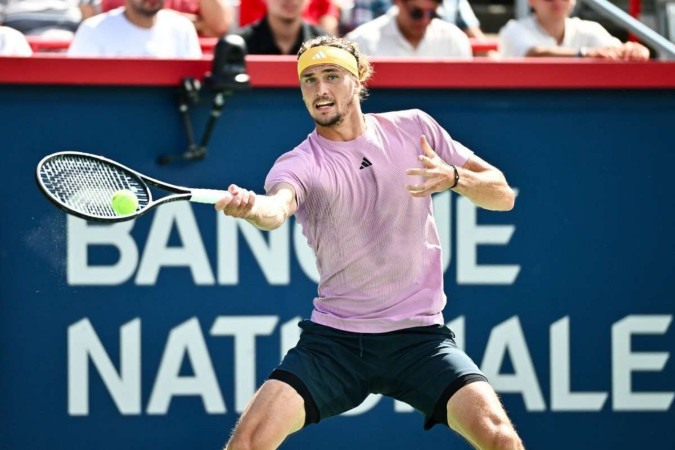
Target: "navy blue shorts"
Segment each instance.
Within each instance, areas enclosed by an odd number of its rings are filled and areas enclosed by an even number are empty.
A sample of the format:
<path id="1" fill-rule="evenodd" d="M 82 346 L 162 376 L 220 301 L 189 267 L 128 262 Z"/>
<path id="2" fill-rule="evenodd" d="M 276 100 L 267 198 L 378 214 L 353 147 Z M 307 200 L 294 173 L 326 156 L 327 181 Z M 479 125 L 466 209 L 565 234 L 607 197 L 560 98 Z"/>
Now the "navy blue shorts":
<path id="1" fill-rule="evenodd" d="M 382 394 L 407 403 L 425 415 L 425 430 L 438 423 L 448 425 L 446 406 L 450 397 L 462 387 L 473 382 L 487 380 L 475 363 L 456 345 L 452 331 L 444 326 L 430 326 L 410 328 L 392 332 L 371 334 L 346 332 L 304 320 L 299 323 L 302 333 L 297 346 L 290 350 L 269 378 L 285 382 L 294 388 L 304 399 L 306 415 L 305 426 L 342 413 L 360 405 L 369 394 Z"/>

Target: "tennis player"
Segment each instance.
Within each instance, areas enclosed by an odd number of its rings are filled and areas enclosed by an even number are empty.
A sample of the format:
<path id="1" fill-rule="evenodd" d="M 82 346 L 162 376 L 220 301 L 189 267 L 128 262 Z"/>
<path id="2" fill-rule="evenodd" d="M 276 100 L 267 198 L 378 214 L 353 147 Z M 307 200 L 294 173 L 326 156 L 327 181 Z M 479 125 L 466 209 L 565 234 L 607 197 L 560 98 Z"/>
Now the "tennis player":
<path id="1" fill-rule="evenodd" d="M 455 345 L 453 332 L 445 327 L 442 312 L 446 302 L 443 286 L 441 247 L 433 215 L 431 194 L 451 189 L 490 210 L 511 210 L 515 196 L 502 173 L 455 140 L 430 116 L 419 110 L 363 114 L 360 105 L 372 67 L 352 41 L 325 35 L 305 42 L 298 54 L 298 72 L 303 100 L 317 127 L 306 140 L 277 160 L 265 180 L 265 196 L 230 184 L 229 195 L 216 204 L 216 209 L 266 230 L 278 228 L 294 213 L 316 255 L 320 279 L 311 319 L 300 322 L 301 338 L 251 400 L 234 429 L 227 450 L 276 449 L 289 434 L 358 406 L 371 393 L 384 394 L 409 404 L 425 415 L 425 430 L 437 424 L 451 427 L 478 449 L 520 449 L 524 448 L 491 385 L 473 361 Z"/>

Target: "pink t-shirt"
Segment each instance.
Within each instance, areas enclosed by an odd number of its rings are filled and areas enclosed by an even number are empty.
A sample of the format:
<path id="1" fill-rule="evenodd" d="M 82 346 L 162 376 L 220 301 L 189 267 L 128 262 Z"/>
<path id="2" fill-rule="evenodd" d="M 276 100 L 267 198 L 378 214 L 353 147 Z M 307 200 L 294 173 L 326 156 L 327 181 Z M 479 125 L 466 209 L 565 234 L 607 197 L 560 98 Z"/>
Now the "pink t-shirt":
<path id="1" fill-rule="evenodd" d="M 422 179 L 406 175 L 406 169 L 422 166 L 417 157 L 423 152 L 418 141 L 424 133 L 432 148 L 447 162 L 462 167 L 473 152 L 457 142 L 430 116 L 419 110 L 405 111 L 366 115 L 367 130 L 360 137 L 348 142 L 330 141 L 313 132 L 298 146 L 278 159 L 266 178 L 265 188 L 268 193 L 274 185 L 284 182 L 294 186 L 298 205 L 296 215 L 310 246 L 315 251 L 320 280 L 311 321 L 350 332 L 377 333 L 412 327 L 444 323 L 442 313 L 446 300 L 444 293 L 440 243 L 433 215 L 431 198 L 413 198 L 404 187 L 408 184 L 417 184 Z"/>

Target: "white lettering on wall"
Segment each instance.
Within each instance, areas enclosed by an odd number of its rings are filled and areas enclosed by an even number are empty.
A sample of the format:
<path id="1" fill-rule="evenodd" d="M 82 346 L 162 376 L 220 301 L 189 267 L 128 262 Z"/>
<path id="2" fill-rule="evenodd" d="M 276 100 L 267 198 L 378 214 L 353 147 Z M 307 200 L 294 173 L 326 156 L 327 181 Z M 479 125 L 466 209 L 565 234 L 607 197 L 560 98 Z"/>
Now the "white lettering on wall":
<path id="1" fill-rule="evenodd" d="M 659 372 L 664 368 L 669 356 L 669 352 L 632 352 L 631 347 L 631 339 L 633 335 L 656 334 L 665 334 L 672 320 L 673 315 L 630 315 L 615 323 L 612 327 L 612 375 L 613 409 L 620 411 L 666 411 L 671 407 L 675 393 L 671 392 L 633 392 L 631 383 L 632 373 L 636 371 L 646 371 Z"/>
<path id="2" fill-rule="evenodd" d="M 481 366 L 482 370 L 497 392 L 510 393 L 520 393 L 523 397 L 526 408 L 530 411 L 544 411 L 546 407 L 533 364 L 518 317 L 513 317 L 493 328 L 489 338 Z M 508 352 L 515 374 L 503 374 L 499 372 L 507 352 Z"/>
<path id="3" fill-rule="evenodd" d="M 116 285 L 124 283 L 132 276 L 138 263 L 138 250 L 135 242 L 130 234 L 134 221 L 123 222 L 110 225 L 90 225 L 84 220 L 67 214 L 67 280 L 69 285 Z M 117 262 L 109 266 L 99 265 L 95 266 L 89 265 L 88 252 L 90 246 L 108 246 L 115 247 L 120 256 Z"/>
<path id="4" fill-rule="evenodd" d="M 241 248 L 239 242 L 244 242 L 269 285 L 289 285 L 291 281 L 291 250 L 304 274 L 311 282 L 318 282 L 319 277 L 314 254 L 303 235 L 301 226 L 293 219 L 272 232 L 261 231 L 244 221 L 219 214 L 214 218 L 216 225 L 216 269 L 212 268 L 191 204 L 187 202 L 176 202 L 162 205 L 153 216 L 151 226 L 145 243 L 135 241 L 131 234 L 135 221 L 106 225 L 94 225 L 80 219 L 68 216 L 67 276 L 70 285 L 119 285 L 135 277 L 136 284 L 147 286 L 156 284 L 162 267 L 182 267 L 189 270 L 195 285 L 214 285 L 216 281 L 220 285 L 237 285 L 239 281 Z M 478 265 L 478 248 L 482 245 L 507 245 L 515 230 L 514 225 L 477 225 L 477 207 L 465 198 L 459 198 L 456 209 L 457 233 L 457 253 L 456 268 L 458 284 L 513 284 L 520 270 L 520 265 Z M 442 268 L 447 271 L 452 259 L 452 196 L 449 191 L 434 196 L 433 205 L 443 253 Z M 119 252 L 120 257 L 113 265 L 89 265 L 88 251 L 97 246 L 111 246 Z M 180 239 L 180 246 L 168 246 L 174 228 Z M 142 255 L 139 264 L 139 251 Z"/>
<path id="5" fill-rule="evenodd" d="M 551 411 L 597 411 L 601 410 L 607 398 L 607 393 L 601 392 L 594 392 L 580 393 L 571 391 L 571 361 L 570 346 L 569 317 L 564 317 L 550 326 L 550 343 L 549 347 L 550 355 L 551 399 Z"/>
<path id="6" fill-rule="evenodd" d="M 465 197 L 460 197 L 458 200 L 457 229 L 458 234 L 457 247 L 458 260 L 457 265 L 457 280 L 459 284 L 484 284 L 507 285 L 513 284 L 520 271 L 520 265 L 479 265 L 477 256 L 479 244 L 500 245 L 507 245 L 516 229 L 514 225 L 477 225 L 477 206 Z"/>
<path id="7" fill-rule="evenodd" d="M 234 336 L 235 362 L 235 410 L 240 413 L 244 411 L 246 405 L 255 392 L 256 388 L 256 350 L 255 341 L 257 336 L 266 336 L 272 334 L 278 322 L 278 316 L 239 316 L 235 317 L 217 317 L 210 331 L 211 335 L 218 336 Z"/>
<path id="8" fill-rule="evenodd" d="M 122 326 L 120 330 L 120 369 L 118 374 L 89 320 L 85 318 L 68 327 L 68 412 L 72 415 L 89 415 L 89 360 L 91 360 L 121 414 L 127 415 L 140 414 L 141 408 L 141 382 L 140 371 L 141 367 L 140 346 L 140 319 L 135 319 Z"/>
<path id="9" fill-rule="evenodd" d="M 173 202 L 156 209 L 135 282 L 139 285 L 155 285 L 161 268 L 166 267 L 185 267 L 190 269 L 195 285 L 212 285 L 216 283 L 199 230 L 191 208 L 188 202 Z M 182 246 L 178 247 L 169 247 L 169 240 L 174 226 L 178 233 Z"/>
<path id="10" fill-rule="evenodd" d="M 186 396 L 201 396 L 206 412 L 213 414 L 225 413 L 226 409 L 208 349 L 198 321 L 195 317 L 171 330 L 164 351 L 147 408 L 147 414 L 166 414 L 172 398 L 177 395 Z M 194 376 L 180 376 L 181 365 L 186 357 L 189 360 Z"/>

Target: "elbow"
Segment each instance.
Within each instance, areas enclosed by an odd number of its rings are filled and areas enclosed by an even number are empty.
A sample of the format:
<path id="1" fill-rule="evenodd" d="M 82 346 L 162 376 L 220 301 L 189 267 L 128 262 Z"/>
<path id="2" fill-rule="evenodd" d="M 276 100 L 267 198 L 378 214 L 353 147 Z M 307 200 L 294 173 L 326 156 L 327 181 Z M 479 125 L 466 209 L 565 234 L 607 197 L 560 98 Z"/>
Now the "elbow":
<path id="1" fill-rule="evenodd" d="M 515 205 L 515 193 L 510 187 L 506 187 L 506 188 L 499 197 L 494 199 L 489 206 L 485 206 L 485 208 L 494 211 L 509 211 L 513 209 Z"/>
<path id="2" fill-rule="evenodd" d="M 503 199 L 501 211 L 508 211 L 512 210 L 515 206 L 515 201 L 516 195 L 514 191 L 509 187 L 508 186 Z"/>

